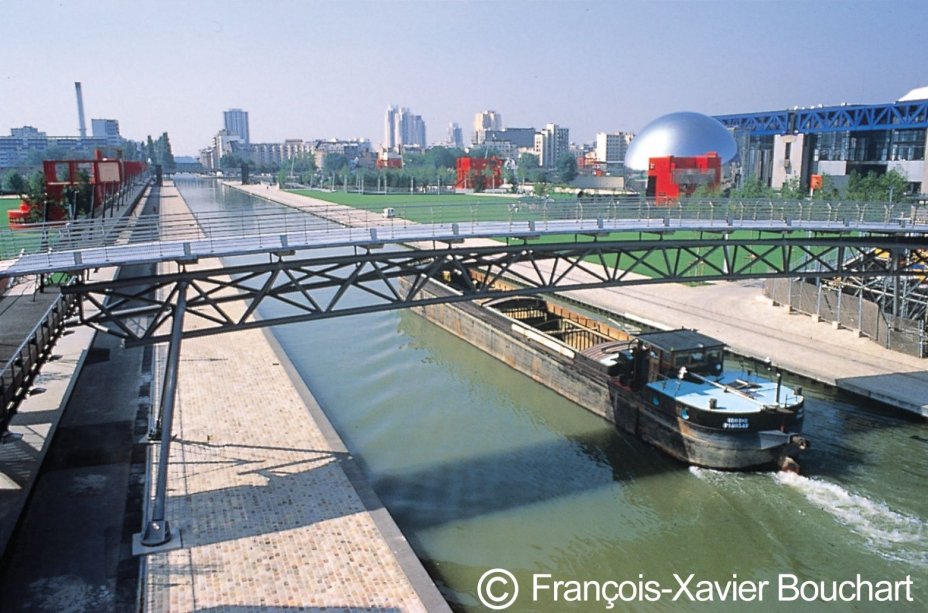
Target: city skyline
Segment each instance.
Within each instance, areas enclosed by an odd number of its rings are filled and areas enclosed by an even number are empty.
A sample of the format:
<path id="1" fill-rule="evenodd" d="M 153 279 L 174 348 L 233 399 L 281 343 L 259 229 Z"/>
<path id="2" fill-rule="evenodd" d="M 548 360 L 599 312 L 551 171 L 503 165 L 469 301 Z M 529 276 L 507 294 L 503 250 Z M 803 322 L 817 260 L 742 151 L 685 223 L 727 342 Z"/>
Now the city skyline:
<path id="1" fill-rule="evenodd" d="M 550 122 L 570 128 L 571 141 L 589 144 L 598 132 L 636 132 L 663 113 L 685 110 L 717 114 L 772 110 L 801 106 L 893 102 L 912 88 L 928 85 L 928 74 L 910 61 L 928 11 L 928 3 L 904 0 L 885 2 L 505 2 L 276 2 L 256 11 L 255 3 L 206 1 L 189 4 L 167 0 L 128 12 L 115 0 L 67 3 L 10 1 L 5 8 L 10 29 L 0 74 L 0 134 L 28 124 L 51 135 L 76 135 L 79 129 L 72 82 L 82 81 L 86 117 L 117 119 L 123 137 L 139 140 L 168 131 L 176 155 L 196 155 L 222 127 L 222 111 L 238 108 L 249 112 L 251 142 L 281 142 L 286 139 L 365 138 L 378 147 L 383 137 L 383 109 L 392 104 L 415 109 L 428 126 L 468 125 L 476 113 L 493 108 L 505 118 L 504 125 L 542 128 Z M 105 27 L 105 36 L 75 36 L 75 25 Z M 428 145 L 443 140 L 442 130 L 433 130 Z M 399 26 L 410 35 L 390 36 Z"/>

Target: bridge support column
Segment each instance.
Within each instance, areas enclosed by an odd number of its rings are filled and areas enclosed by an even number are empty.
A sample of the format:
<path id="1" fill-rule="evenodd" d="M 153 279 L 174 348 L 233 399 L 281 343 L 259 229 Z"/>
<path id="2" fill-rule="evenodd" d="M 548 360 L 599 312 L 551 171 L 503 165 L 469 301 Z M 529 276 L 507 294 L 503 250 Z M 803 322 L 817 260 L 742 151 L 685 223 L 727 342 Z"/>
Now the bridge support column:
<path id="1" fill-rule="evenodd" d="M 174 406 L 176 394 L 178 368 L 184 317 L 186 308 L 186 295 L 187 281 L 180 281 L 177 286 L 178 293 L 168 350 L 158 419 L 161 441 L 156 480 L 155 496 L 151 512 L 143 532 L 133 539 L 133 553 L 138 554 L 180 548 L 180 530 L 172 534 L 169 522 L 165 519 L 166 493 Z"/>

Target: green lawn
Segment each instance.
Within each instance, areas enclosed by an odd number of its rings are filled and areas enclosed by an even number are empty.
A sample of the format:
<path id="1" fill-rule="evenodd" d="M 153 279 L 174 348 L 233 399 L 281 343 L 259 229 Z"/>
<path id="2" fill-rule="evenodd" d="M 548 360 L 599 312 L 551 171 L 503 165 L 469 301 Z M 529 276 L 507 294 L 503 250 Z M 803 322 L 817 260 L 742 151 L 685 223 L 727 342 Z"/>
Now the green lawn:
<path id="1" fill-rule="evenodd" d="M 734 268 L 742 272 L 759 274 L 768 271 L 770 267 L 765 261 L 753 260 L 749 254 L 739 248 L 734 263 Z M 807 232 L 799 231 L 784 234 L 778 233 L 758 233 L 754 231 L 742 230 L 729 233 L 729 237 L 734 240 L 740 240 L 756 238 L 798 238 L 805 237 Z M 594 240 L 603 241 L 642 241 L 659 240 L 655 234 L 632 232 L 612 233 Z M 541 237 L 529 242 L 538 244 L 569 242 L 575 240 L 582 242 L 592 242 L 595 238 L 585 235 L 573 236 L 552 235 Z M 701 249 L 701 255 L 708 255 L 705 260 L 719 269 L 723 269 L 724 253 L 720 248 L 710 253 L 707 246 Z M 662 253 L 655 252 L 645 258 L 645 262 L 659 271 L 668 269 L 668 264 L 664 262 Z M 684 268 L 697 262 L 697 255 L 681 251 L 679 255 L 679 267 Z M 669 238 L 684 240 L 701 238 L 700 233 L 692 231 L 676 231 Z M 765 258 L 777 267 L 782 267 L 782 251 L 774 248 Z M 714 269 L 708 269 L 704 263 L 693 267 L 687 276 L 695 276 L 712 273 Z M 790 256 L 794 265 L 801 264 L 806 255 L 797 251 Z M 616 266 L 616 255 L 607 255 L 603 258 L 608 266 Z M 656 276 L 658 272 L 645 269 L 638 269 L 634 271 L 649 276 Z M 620 269 L 631 265 L 631 261 L 623 260 Z M 599 263 L 599 259 L 590 257 L 588 261 Z M 672 252 L 668 252 L 669 259 L 677 256 Z M 764 254 L 763 249 L 757 248 L 758 253 Z M 825 248 L 813 249 L 820 253 Z"/>
<path id="2" fill-rule="evenodd" d="M 382 212 L 384 208 L 395 208 L 397 217 L 419 223 L 443 223 L 473 221 L 494 221 L 514 219 L 520 219 L 519 214 L 510 212 L 510 206 L 518 203 L 517 199 L 495 196 L 480 196 L 452 194 L 364 194 L 310 190 L 291 190 L 293 193 L 373 212 Z M 522 219 L 530 218 L 522 213 Z"/>
<path id="3" fill-rule="evenodd" d="M 387 207 L 394 207 L 398 217 L 419 223 L 439 223 L 481 221 L 525 221 L 543 216 L 537 205 L 533 208 L 516 199 L 499 197 L 448 194 L 444 195 L 363 194 L 309 190 L 293 190 L 295 193 L 370 211 L 380 212 Z M 547 206 L 543 214 L 552 219 L 560 217 L 573 217 L 575 200 L 559 199 Z M 534 244 L 559 243 L 575 241 L 588 242 L 595 240 L 591 236 L 551 235 L 529 241 Z M 655 240 L 659 236 L 652 233 L 624 232 L 601 237 L 599 241 L 620 240 Z M 747 254 L 739 250 L 739 256 L 735 263 L 736 267 L 748 266 L 747 271 L 761 273 L 769 267 L 763 262 L 753 263 Z M 659 270 L 666 269 L 662 253 L 655 253 L 644 260 Z M 759 236 L 755 231 L 734 231 L 728 234 L 733 239 L 747 239 Z M 699 239 L 700 232 L 677 231 L 672 236 L 677 239 Z M 721 268 L 724 254 L 718 249 L 707 258 L 710 263 Z M 680 253 L 681 266 L 694 263 L 697 258 L 693 254 Z M 778 266 L 782 265 L 779 250 L 771 253 L 769 259 Z M 710 272 L 701 264 L 690 272 L 694 276 Z M 805 236 L 804 230 L 784 235 L 788 237 Z M 606 263 L 615 266 L 615 256 L 606 256 Z M 800 263 L 803 255 L 795 254 L 794 263 Z M 760 236 L 783 237 L 779 232 Z M 639 270 L 643 274 L 656 275 L 655 271 Z M 608 210 L 604 210 L 604 217 L 610 216 Z"/>
<path id="4" fill-rule="evenodd" d="M 37 231 L 10 231 L 0 242 L 0 259 L 11 258 L 24 249 L 28 252 L 36 250 L 40 244 L 41 236 Z M 17 196 L 2 196 L 0 200 L 0 231 L 9 231 L 7 211 L 19 208 L 21 199 Z"/>

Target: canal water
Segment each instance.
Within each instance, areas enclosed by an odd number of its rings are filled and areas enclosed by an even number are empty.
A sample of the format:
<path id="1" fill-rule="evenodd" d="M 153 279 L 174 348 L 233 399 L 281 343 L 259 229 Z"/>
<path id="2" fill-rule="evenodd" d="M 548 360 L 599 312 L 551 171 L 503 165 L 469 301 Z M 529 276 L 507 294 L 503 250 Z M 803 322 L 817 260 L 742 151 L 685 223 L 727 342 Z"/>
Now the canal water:
<path id="1" fill-rule="evenodd" d="M 928 609 L 928 424 L 902 413 L 803 381 L 807 400 L 805 432 L 814 444 L 801 460 L 803 474 L 717 472 L 682 465 L 408 311 L 397 311 L 279 327 L 273 332 L 349 448 L 362 462 L 369 481 L 454 609 L 464 611 L 483 611 L 477 584 L 490 569 L 507 569 L 521 587 L 511 611 L 594 611 L 610 609 L 647 611 L 739 611 L 822 610 L 823 602 L 803 603 L 803 598 L 832 594 L 834 582 L 850 581 L 842 595 L 853 599 L 861 582 L 863 602 L 839 602 L 827 610 L 879 611 Z M 256 209 L 274 206 L 205 181 L 178 179 L 178 187 L 193 210 Z M 913 602 L 906 602 L 903 584 L 899 603 L 867 603 L 866 582 L 901 582 L 911 577 Z M 738 582 L 740 601 L 707 588 L 709 582 Z M 513 592 L 505 582 L 483 582 L 500 602 Z M 555 593 L 553 582 L 567 582 Z"/>

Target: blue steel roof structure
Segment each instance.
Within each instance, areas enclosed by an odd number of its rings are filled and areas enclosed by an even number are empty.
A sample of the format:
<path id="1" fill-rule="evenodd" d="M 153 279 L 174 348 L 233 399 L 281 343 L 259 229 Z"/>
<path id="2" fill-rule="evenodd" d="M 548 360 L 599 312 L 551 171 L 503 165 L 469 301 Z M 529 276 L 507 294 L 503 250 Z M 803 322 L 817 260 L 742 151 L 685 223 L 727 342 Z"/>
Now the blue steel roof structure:
<path id="1" fill-rule="evenodd" d="M 928 128 L 928 100 L 872 105 L 849 105 L 752 113 L 721 115 L 713 117 L 729 128 L 735 128 L 754 135 L 769 135 L 795 133 L 811 133 L 897 129 Z"/>

